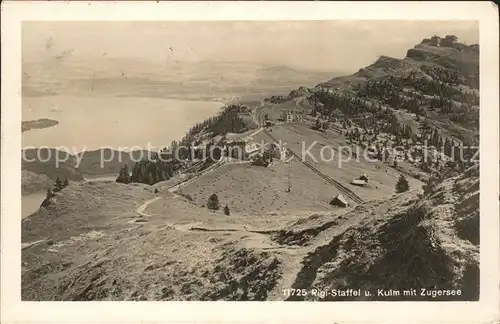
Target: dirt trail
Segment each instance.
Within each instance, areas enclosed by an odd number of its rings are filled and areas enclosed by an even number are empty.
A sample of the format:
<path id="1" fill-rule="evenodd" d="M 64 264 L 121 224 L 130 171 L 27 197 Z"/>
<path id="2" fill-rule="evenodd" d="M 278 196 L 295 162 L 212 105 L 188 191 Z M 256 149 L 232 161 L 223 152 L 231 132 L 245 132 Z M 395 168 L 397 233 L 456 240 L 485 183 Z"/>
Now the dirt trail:
<path id="1" fill-rule="evenodd" d="M 49 239 L 47 238 L 45 239 L 39 240 L 32 242 L 26 242 L 21 244 L 22 248 L 22 250 L 29 248 L 42 243 L 46 242 Z"/>
<path id="2" fill-rule="evenodd" d="M 216 232 L 219 234 L 231 233 L 229 234 L 243 234 L 240 238 L 239 245 L 243 248 L 258 250 L 276 253 L 283 262 L 282 277 L 278 283 L 269 293 L 268 300 L 284 300 L 283 289 L 291 288 L 302 268 L 302 261 L 308 253 L 312 251 L 311 247 L 294 246 L 282 245 L 272 240 L 270 235 L 272 232 L 268 231 L 248 229 L 244 226 L 223 227 L 203 226 L 203 221 L 198 222 L 184 223 L 166 223 L 167 227 L 183 232 L 199 233 L 202 232 Z M 149 200 L 137 208 L 137 213 L 144 216 L 153 216 L 143 212 L 150 204 L 162 198 L 157 196 L 156 198 Z"/>
<path id="3" fill-rule="evenodd" d="M 144 213 L 144 210 L 152 203 L 162 198 L 160 197 L 156 197 L 147 201 L 136 209 L 136 213 L 140 215 L 140 216 L 147 217 L 151 217 L 152 215 Z"/>

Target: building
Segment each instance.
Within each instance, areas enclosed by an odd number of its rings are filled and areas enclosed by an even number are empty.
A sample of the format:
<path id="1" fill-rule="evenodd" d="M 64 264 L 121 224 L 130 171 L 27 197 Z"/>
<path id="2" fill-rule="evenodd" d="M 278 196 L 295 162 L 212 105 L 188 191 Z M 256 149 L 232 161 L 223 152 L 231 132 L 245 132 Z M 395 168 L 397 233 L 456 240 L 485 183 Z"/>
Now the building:
<path id="1" fill-rule="evenodd" d="M 287 154 L 288 152 L 286 148 L 287 147 L 281 146 L 277 143 L 272 143 L 270 149 L 271 149 L 271 153 L 273 157 L 283 161 L 287 160 Z"/>
<path id="2" fill-rule="evenodd" d="M 262 149 L 260 144 L 256 142 L 248 142 L 247 144 L 246 142 L 244 153 L 245 151 L 245 157 L 246 159 L 250 159 L 256 155 L 262 153 Z"/>
<path id="3" fill-rule="evenodd" d="M 284 112 L 282 116 L 283 121 L 289 123 L 293 122 L 297 122 L 299 118 L 298 117 L 294 112 L 288 110 Z"/>
<path id="4" fill-rule="evenodd" d="M 346 207 L 348 206 L 348 202 L 347 199 L 340 194 L 337 195 L 337 196 L 333 198 L 330 202 L 330 206 L 331 205 L 342 207 Z"/>
<path id="5" fill-rule="evenodd" d="M 360 186 L 365 187 L 363 186 L 367 185 L 367 181 L 358 179 L 355 179 L 351 181 L 351 184 L 358 186 Z"/>
<path id="6" fill-rule="evenodd" d="M 227 143 L 226 142 L 224 155 L 230 157 L 238 159 L 244 160 L 248 158 L 246 151 L 246 142 L 243 140 L 234 140 L 236 141 L 231 141 Z"/>
<path id="7" fill-rule="evenodd" d="M 359 180 L 363 180 L 367 182 L 369 182 L 369 178 L 366 174 L 362 174 L 358 179 Z"/>

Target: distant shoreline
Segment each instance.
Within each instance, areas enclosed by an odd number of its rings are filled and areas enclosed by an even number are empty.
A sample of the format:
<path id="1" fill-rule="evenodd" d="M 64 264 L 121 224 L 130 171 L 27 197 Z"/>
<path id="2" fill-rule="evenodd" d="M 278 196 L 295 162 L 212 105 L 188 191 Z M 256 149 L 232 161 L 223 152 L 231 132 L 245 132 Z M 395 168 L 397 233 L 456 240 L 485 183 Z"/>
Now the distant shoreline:
<path id="1" fill-rule="evenodd" d="M 52 127 L 60 123 L 56 120 L 45 118 L 39 118 L 41 119 L 26 121 L 22 121 L 22 132 L 28 131 L 34 129 L 40 129 Z"/>

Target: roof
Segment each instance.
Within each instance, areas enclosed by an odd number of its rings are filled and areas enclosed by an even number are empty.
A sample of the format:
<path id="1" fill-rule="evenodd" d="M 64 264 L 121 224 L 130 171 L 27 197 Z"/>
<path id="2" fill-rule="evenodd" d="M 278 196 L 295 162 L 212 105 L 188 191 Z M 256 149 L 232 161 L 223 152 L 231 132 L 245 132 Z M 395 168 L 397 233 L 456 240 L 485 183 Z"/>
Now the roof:
<path id="1" fill-rule="evenodd" d="M 365 174 L 363 174 L 357 179 L 362 180 L 367 180 L 370 178 Z"/>
<path id="2" fill-rule="evenodd" d="M 340 202 L 343 205 L 347 206 L 348 204 L 348 202 L 346 198 L 340 194 L 338 194 L 338 195 L 334 197 L 330 203 L 331 204 L 336 201 Z"/>
<path id="3" fill-rule="evenodd" d="M 340 194 L 339 194 L 333 199 L 337 199 L 345 203 L 346 205 L 348 202 L 348 201 L 345 197 Z"/>
<path id="4" fill-rule="evenodd" d="M 368 183 L 364 180 L 356 179 L 353 180 L 352 180 L 351 184 L 364 186 L 365 185 Z"/>

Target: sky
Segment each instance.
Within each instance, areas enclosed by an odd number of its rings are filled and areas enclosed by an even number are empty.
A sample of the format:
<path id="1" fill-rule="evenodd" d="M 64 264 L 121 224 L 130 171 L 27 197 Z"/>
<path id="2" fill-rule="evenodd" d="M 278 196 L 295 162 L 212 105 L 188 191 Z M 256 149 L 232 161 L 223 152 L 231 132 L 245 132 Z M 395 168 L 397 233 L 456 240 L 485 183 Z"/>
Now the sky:
<path id="1" fill-rule="evenodd" d="M 448 34 L 456 35 L 461 43 L 474 44 L 479 42 L 479 29 L 477 21 L 355 21 L 336 20 L 334 21 L 236 21 L 202 22 L 68 22 L 24 22 L 22 31 L 23 43 L 23 61 L 42 60 L 60 55 L 69 55 L 80 59 L 103 56 L 110 58 L 135 58 L 146 59 L 154 62 L 177 61 L 220 61 L 260 63 L 270 65 L 285 65 L 296 69 L 324 71 L 355 71 L 364 66 L 371 64 L 381 55 L 403 58 L 407 50 L 417 44 L 423 39 L 436 35 L 443 37 Z"/>

